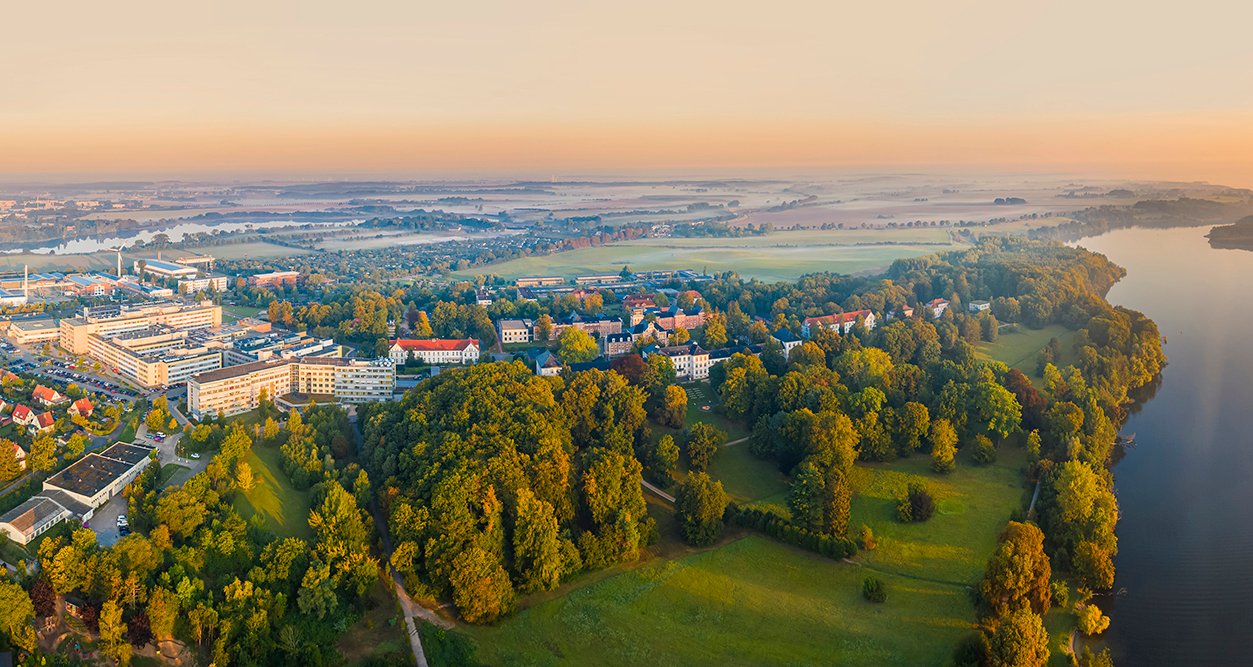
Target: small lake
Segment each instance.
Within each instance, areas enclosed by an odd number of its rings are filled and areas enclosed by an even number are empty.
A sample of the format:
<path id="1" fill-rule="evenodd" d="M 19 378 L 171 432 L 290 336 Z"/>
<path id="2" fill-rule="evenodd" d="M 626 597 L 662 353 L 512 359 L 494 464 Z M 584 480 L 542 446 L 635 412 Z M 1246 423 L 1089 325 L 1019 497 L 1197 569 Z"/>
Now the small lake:
<path id="1" fill-rule="evenodd" d="M 1253 665 L 1253 472 L 1253 345 L 1249 344 L 1253 323 L 1253 251 L 1211 249 L 1205 237 L 1207 227 L 1164 230 L 1127 229 L 1081 240 L 1075 244 L 1103 254 L 1127 269 L 1128 275 L 1110 290 L 1109 301 L 1145 312 L 1156 321 L 1167 342 L 1165 349 L 1169 362 L 1155 395 L 1137 408 L 1123 431 L 1137 433 L 1137 445 L 1113 468 L 1121 513 L 1115 597 L 1105 605 L 1114 622 L 1106 636 L 1118 665 Z"/>

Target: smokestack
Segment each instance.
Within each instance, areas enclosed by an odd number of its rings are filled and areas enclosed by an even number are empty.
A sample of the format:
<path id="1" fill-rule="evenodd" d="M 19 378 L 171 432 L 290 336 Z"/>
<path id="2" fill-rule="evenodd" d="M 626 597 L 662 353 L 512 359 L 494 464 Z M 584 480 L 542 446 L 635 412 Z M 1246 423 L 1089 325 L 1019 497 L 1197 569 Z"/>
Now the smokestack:
<path id="1" fill-rule="evenodd" d="M 121 249 L 119 246 L 117 249 L 117 270 L 116 277 L 120 280 L 122 276 L 122 266 Z"/>

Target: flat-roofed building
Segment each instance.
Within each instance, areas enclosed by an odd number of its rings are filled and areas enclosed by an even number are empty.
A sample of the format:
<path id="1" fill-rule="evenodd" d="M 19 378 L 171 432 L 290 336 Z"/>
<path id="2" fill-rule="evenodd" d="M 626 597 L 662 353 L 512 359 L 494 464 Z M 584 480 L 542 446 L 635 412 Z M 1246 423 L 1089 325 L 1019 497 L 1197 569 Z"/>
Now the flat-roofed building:
<path id="1" fill-rule="evenodd" d="M 520 288 L 524 288 L 548 286 L 557 286 L 565 284 L 565 279 L 560 276 L 524 276 L 516 279 L 515 285 Z"/>
<path id="2" fill-rule="evenodd" d="M 89 337 L 89 355 L 145 388 L 173 385 L 184 381 L 193 375 L 223 367 L 223 354 L 219 345 L 189 340 L 188 332 L 161 326 L 153 326 L 142 329 L 105 334 L 94 334 Z"/>
<path id="3" fill-rule="evenodd" d="M 21 345 L 31 345 L 57 341 L 60 335 L 59 321 L 49 318 L 40 318 L 36 319 L 16 319 L 11 322 L 8 331 L 8 337 L 15 343 Z"/>
<path id="4" fill-rule="evenodd" d="M 132 308 L 89 309 L 78 317 L 61 319 L 59 323 L 59 341 L 62 349 L 74 354 L 87 354 L 90 349 L 90 337 L 94 334 L 107 334 L 145 329 L 154 325 L 163 325 L 173 329 L 196 329 L 220 326 L 222 322 L 221 307 L 206 301 L 189 305 L 170 303 L 151 304 Z"/>
<path id="5" fill-rule="evenodd" d="M 261 287 L 272 287 L 284 285 L 294 285 L 297 281 L 300 275 L 298 271 L 278 271 L 265 273 L 256 274 L 248 278 L 248 284 Z"/>
<path id="6" fill-rule="evenodd" d="M 118 443 L 99 453 L 90 453 L 48 479 L 44 483 L 44 488 L 62 491 L 75 501 L 94 509 L 99 507 L 123 490 L 149 464 L 151 449 L 133 444 Z"/>
<path id="7" fill-rule="evenodd" d="M 623 277 L 617 273 L 607 273 L 605 274 L 593 274 L 576 276 L 575 283 L 580 285 L 591 284 L 609 284 L 623 282 Z"/>
<path id="8" fill-rule="evenodd" d="M 227 291 L 228 279 L 225 275 L 199 275 L 201 276 L 181 279 L 178 282 L 178 292 L 181 294 L 195 294 L 196 292 L 203 291 L 207 292 L 211 291 L 221 293 Z"/>
<path id="9" fill-rule="evenodd" d="M 188 278 L 196 276 L 200 271 L 196 267 L 157 259 L 145 259 L 134 262 L 134 269 L 137 275 L 152 275 L 164 278 Z"/>
<path id="10" fill-rule="evenodd" d="M 9 307 L 22 306 L 28 304 L 28 298 L 25 290 L 20 290 L 0 288 L 0 306 L 5 307 Z"/>
<path id="11" fill-rule="evenodd" d="M 328 396 L 341 403 L 353 404 L 391 399 L 396 385 L 395 363 L 389 358 L 371 360 L 313 357 L 302 357 L 255 362 L 202 373 L 189 379 L 187 392 L 189 412 L 196 418 L 219 413 L 228 415 L 246 411 L 257 407 L 262 390 L 272 399 L 291 394 L 320 395 Z"/>

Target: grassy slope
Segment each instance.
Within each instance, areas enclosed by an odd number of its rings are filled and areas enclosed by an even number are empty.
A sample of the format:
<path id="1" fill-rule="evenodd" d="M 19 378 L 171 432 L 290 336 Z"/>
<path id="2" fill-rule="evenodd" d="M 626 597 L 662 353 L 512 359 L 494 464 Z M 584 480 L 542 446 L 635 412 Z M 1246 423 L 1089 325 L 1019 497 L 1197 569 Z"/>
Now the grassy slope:
<path id="1" fill-rule="evenodd" d="M 479 642 L 479 659 L 488 664 L 535 665 L 582 664 L 615 665 L 662 664 L 916 665 L 941 664 L 968 624 L 961 620 L 970 604 L 961 588 L 884 575 L 890 595 L 886 605 L 872 605 L 861 599 L 860 588 L 866 569 L 837 562 L 754 535 L 715 549 L 672 560 L 654 560 L 643 566 L 525 610 L 498 626 L 469 629 L 468 633 Z"/>
<path id="2" fill-rule="evenodd" d="M 312 534 L 307 522 L 310 507 L 308 493 L 294 489 L 281 469 L 279 448 L 256 446 L 249 453 L 246 460 L 260 479 L 251 491 L 237 495 L 235 502 L 236 508 L 245 519 L 259 513 L 264 518 L 270 530 L 281 536 L 293 536 L 310 538 Z"/>
<path id="3" fill-rule="evenodd" d="M 1010 367 L 1017 368 L 1034 380 L 1038 381 L 1042 379 L 1036 372 L 1037 361 L 1039 353 L 1048 343 L 1052 337 L 1057 337 L 1061 342 L 1062 352 L 1060 358 L 1055 364 L 1060 368 L 1074 362 L 1075 354 L 1072 348 L 1078 333 L 1059 325 L 1050 325 L 1040 329 L 1032 329 L 1022 326 L 1012 333 L 1002 333 L 993 343 L 981 342 L 975 348 L 981 357 L 993 359 L 1004 362 Z"/>

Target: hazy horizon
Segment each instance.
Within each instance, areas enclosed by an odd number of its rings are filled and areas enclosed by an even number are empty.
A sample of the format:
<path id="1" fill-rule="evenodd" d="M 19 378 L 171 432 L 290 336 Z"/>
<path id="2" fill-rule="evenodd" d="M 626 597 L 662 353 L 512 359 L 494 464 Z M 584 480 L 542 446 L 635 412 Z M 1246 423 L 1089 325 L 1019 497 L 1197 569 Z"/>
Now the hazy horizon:
<path id="1" fill-rule="evenodd" d="M 973 2 L 905 7 L 796 3 L 784 12 L 748 3 L 646 3 L 608 7 L 566 3 L 449 5 L 225 2 L 191 8 L 145 0 L 120 7 L 76 1 L 53 6 L 28 4 L 9 8 L 12 30 L 0 47 L 8 69 L 0 103 L 0 176 L 4 181 L 85 176 L 90 178 L 432 176 L 837 168 L 1023 170 L 1253 186 L 1253 69 L 1253 47 L 1242 33 L 1253 8 L 1206 1 L 1184 13 L 1118 1 L 1094 6 L 1074 0 L 1033 7 Z"/>

